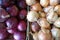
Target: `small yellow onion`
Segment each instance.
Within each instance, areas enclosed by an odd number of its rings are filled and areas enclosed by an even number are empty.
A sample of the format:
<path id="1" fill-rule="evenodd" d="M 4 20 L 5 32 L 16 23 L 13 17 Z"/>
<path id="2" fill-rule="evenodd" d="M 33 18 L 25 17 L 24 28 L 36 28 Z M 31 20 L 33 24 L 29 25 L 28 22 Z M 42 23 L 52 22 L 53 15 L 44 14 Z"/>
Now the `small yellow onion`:
<path id="1" fill-rule="evenodd" d="M 43 8 L 44 12 L 48 13 L 49 12 L 53 9 L 54 9 L 54 6 L 50 6 Z"/>
<path id="2" fill-rule="evenodd" d="M 38 39 L 41 40 L 53 40 L 53 38 L 49 30 L 47 30 L 43 29 L 39 31 L 38 35 Z"/>
<path id="3" fill-rule="evenodd" d="M 54 26 L 53 27 L 51 30 L 52 36 L 55 38 L 60 38 L 60 29 L 59 29 Z"/>
<path id="4" fill-rule="evenodd" d="M 54 6 L 58 4 L 59 2 L 58 1 L 60 0 L 50 0 L 50 5 Z"/>
<path id="5" fill-rule="evenodd" d="M 27 5 L 32 6 L 30 5 L 36 4 L 37 1 L 35 0 L 26 0 Z"/>
<path id="6" fill-rule="evenodd" d="M 42 8 L 40 4 L 38 3 L 35 4 L 31 6 L 31 10 L 38 11 L 42 11 Z"/>
<path id="7" fill-rule="evenodd" d="M 27 20 L 30 22 L 38 21 L 36 20 L 39 18 L 39 14 L 35 11 L 31 11 L 29 12 L 28 12 L 27 16 Z"/>
<path id="8" fill-rule="evenodd" d="M 55 6 L 54 11 L 56 11 L 59 16 L 60 14 L 60 5 L 56 5 L 58 6 Z"/>
<path id="9" fill-rule="evenodd" d="M 47 7 L 49 4 L 49 0 L 40 0 L 40 3 L 42 7 Z"/>
<path id="10" fill-rule="evenodd" d="M 52 11 L 52 12 L 47 13 L 46 17 L 48 22 L 51 24 L 55 22 L 58 18 L 58 16 L 56 12 Z"/>
<path id="11" fill-rule="evenodd" d="M 55 26 L 59 28 L 60 28 L 60 16 L 54 23 Z"/>
<path id="12" fill-rule="evenodd" d="M 42 18 L 38 19 L 37 23 L 39 24 L 41 28 L 43 28 L 50 29 L 50 25 L 47 21 L 46 18 Z"/>
<path id="13" fill-rule="evenodd" d="M 38 37 L 38 32 L 34 33 L 30 32 L 30 33 L 33 37 L 34 40 L 39 40 Z"/>
<path id="14" fill-rule="evenodd" d="M 45 12 L 41 12 L 39 11 L 40 16 L 43 18 L 47 17 L 46 16 L 46 13 Z"/>

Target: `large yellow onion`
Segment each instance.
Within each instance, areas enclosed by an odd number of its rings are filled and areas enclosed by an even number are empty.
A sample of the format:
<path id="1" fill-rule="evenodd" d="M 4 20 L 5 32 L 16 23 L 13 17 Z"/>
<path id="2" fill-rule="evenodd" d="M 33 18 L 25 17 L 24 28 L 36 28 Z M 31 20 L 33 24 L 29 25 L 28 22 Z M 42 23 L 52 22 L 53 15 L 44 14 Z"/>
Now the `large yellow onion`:
<path id="1" fill-rule="evenodd" d="M 44 12 L 48 13 L 49 12 L 54 9 L 54 6 L 49 6 L 44 8 L 43 7 Z"/>
<path id="2" fill-rule="evenodd" d="M 31 11 L 29 12 L 28 12 L 27 16 L 27 20 L 30 22 L 38 21 L 36 20 L 39 18 L 39 14 L 35 11 Z"/>
<path id="3" fill-rule="evenodd" d="M 26 0 L 27 5 L 32 6 L 30 5 L 36 4 L 36 0 Z"/>
<path id="4" fill-rule="evenodd" d="M 59 2 L 58 1 L 60 0 L 50 0 L 50 5 L 54 6 L 58 4 Z"/>
<path id="5" fill-rule="evenodd" d="M 37 23 L 39 24 L 41 28 L 43 28 L 50 29 L 50 25 L 47 21 L 46 18 L 42 18 L 38 19 Z"/>
<path id="6" fill-rule="evenodd" d="M 40 0 L 40 3 L 42 7 L 47 7 L 49 4 L 49 0 Z"/>
<path id="7" fill-rule="evenodd" d="M 60 28 L 60 16 L 54 23 L 55 26 L 59 28 Z"/>
<path id="8" fill-rule="evenodd" d="M 31 10 L 38 11 L 42 11 L 42 8 L 40 4 L 38 3 L 35 4 L 31 6 Z"/>
<path id="9" fill-rule="evenodd" d="M 41 40 L 53 40 L 52 36 L 49 30 L 47 30 L 41 29 L 43 30 L 39 31 L 38 35 L 38 39 Z"/>
<path id="10" fill-rule="evenodd" d="M 51 28 L 52 36 L 55 38 L 60 38 L 60 29 L 57 28 L 53 26 L 52 30 Z"/>
<path id="11" fill-rule="evenodd" d="M 56 12 L 52 11 L 52 12 L 47 13 L 46 17 L 48 22 L 52 24 L 53 23 L 58 19 L 58 16 Z"/>
<path id="12" fill-rule="evenodd" d="M 55 6 L 54 11 L 56 11 L 59 16 L 60 14 L 60 5 L 56 5 L 58 6 Z"/>

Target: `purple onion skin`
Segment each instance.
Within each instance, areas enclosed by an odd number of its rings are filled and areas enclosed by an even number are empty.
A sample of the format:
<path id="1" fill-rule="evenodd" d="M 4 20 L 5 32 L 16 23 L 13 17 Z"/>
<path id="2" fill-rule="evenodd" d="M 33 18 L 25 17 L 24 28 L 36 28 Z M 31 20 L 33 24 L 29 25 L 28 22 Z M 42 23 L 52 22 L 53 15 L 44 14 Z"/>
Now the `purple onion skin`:
<path id="1" fill-rule="evenodd" d="M 27 27 L 27 25 L 25 21 L 20 21 L 18 25 L 18 30 L 21 31 L 26 31 Z"/>
<path id="2" fill-rule="evenodd" d="M 21 9 L 23 9 L 27 7 L 27 6 L 25 2 L 26 1 L 19 1 L 18 4 Z"/>
<path id="3" fill-rule="evenodd" d="M 11 18 L 6 21 L 7 29 L 16 28 L 17 27 L 18 21 L 16 18 L 13 17 Z"/>
<path id="4" fill-rule="evenodd" d="M 8 17 L 9 19 L 10 15 L 4 10 L 6 9 L 0 8 L 0 22 L 3 22 L 7 20 Z"/>
<path id="5" fill-rule="evenodd" d="M 14 39 L 17 40 L 25 40 L 26 38 L 26 36 L 25 32 L 17 32 L 13 34 Z"/>
<path id="6" fill-rule="evenodd" d="M 0 23 L 0 29 L 6 29 L 5 23 Z"/>
<path id="7" fill-rule="evenodd" d="M 9 13 L 11 16 L 17 16 L 18 14 L 18 8 L 14 5 L 10 7 L 7 7 L 6 9 Z"/>
<path id="8" fill-rule="evenodd" d="M 26 9 L 22 9 L 19 13 L 19 19 L 24 19 L 26 17 L 27 13 Z"/>
<path id="9" fill-rule="evenodd" d="M 37 22 L 33 22 L 31 25 L 31 30 L 34 32 L 38 32 L 40 29 L 40 27 Z"/>
<path id="10" fill-rule="evenodd" d="M 6 38 L 7 38 L 8 32 L 7 34 L 6 29 L 0 29 L 0 40 L 2 40 Z"/>

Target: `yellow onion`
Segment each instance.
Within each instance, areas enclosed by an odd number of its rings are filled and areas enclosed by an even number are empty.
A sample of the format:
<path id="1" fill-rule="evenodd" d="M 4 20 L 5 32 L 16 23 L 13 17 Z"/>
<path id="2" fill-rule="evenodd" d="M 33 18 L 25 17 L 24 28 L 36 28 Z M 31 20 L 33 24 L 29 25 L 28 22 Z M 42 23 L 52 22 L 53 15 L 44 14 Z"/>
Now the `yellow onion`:
<path id="1" fill-rule="evenodd" d="M 58 1 L 60 0 L 50 0 L 50 5 L 54 6 L 58 4 L 59 2 Z"/>
<path id="2" fill-rule="evenodd" d="M 38 19 L 37 23 L 39 24 L 41 28 L 43 28 L 50 29 L 50 25 L 47 21 L 46 18 L 42 18 Z"/>
<path id="3" fill-rule="evenodd" d="M 59 28 L 60 28 L 60 16 L 54 23 L 55 26 Z"/>
<path id="4" fill-rule="evenodd" d="M 60 38 L 60 29 L 57 28 L 53 26 L 53 28 L 51 30 L 52 36 L 55 38 Z"/>
<path id="5" fill-rule="evenodd" d="M 38 11 L 42 11 L 42 8 L 40 4 L 38 3 L 35 4 L 31 6 L 31 10 Z"/>
<path id="6" fill-rule="evenodd" d="M 40 3 L 42 7 L 47 7 L 49 4 L 49 0 L 40 0 Z"/>
<path id="7" fill-rule="evenodd" d="M 58 18 L 58 16 L 56 12 L 52 11 L 52 12 L 47 13 L 46 17 L 48 22 L 51 24 L 55 22 Z"/>
<path id="8" fill-rule="evenodd" d="M 27 5 L 32 6 L 30 5 L 36 4 L 37 1 L 35 0 L 26 0 Z"/>
<path id="9" fill-rule="evenodd" d="M 47 17 L 46 16 L 46 13 L 45 12 L 41 12 L 39 11 L 40 16 L 43 18 Z"/>
<path id="10" fill-rule="evenodd" d="M 33 37 L 34 40 L 39 40 L 38 37 L 38 32 L 34 33 L 30 32 L 30 33 Z"/>
<path id="11" fill-rule="evenodd" d="M 49 12 L 54 9 L 54 6 L 49 6 L 44 8 L 43 7 L 44 12 L 48 13 Z"/>
<path id="12" fill-rule="evenodd" d="M 35 11 L 31 11 L 29 12 L 28 12 L 27 16 L 27 20 L 30 22 L 38 21 L 36 20 L 39 18 L 39 14 Z"/>
<path id="13" fill-rule="evenodd" d="M 56 11 L 59 16 L 60 14 L 60 5 L 56 5 L 58 6 L 55 6 L 54 11 Z"/>
<path id="14" fill-rule="evenodd" d="M 53 38 L 49 30 L 43 29 L 40 31 L 39 31 L 38 35 L 38 39 L 41 40 L 53 40 Z"/>

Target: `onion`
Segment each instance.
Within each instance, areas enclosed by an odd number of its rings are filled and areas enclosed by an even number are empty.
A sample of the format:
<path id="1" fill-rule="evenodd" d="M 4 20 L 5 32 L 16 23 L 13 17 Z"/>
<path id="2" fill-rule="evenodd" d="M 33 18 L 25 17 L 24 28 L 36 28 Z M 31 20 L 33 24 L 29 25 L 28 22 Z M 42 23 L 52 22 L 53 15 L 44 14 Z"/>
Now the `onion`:
<path id="1" fill-rule="evenodd" d="M 49 30 L 47 30 L 41 29 L 43 30 L 39 31 L 38 35 L 38 39 L 41 40 L 53 40 L 52 36 Z"/>
<path id="2" fill-rule="evenodd" d="M 55 6 L 54 11 L 56 11 L 59 16 L 60 14 L 60 5 L 56 5 L 58 6 Z"/>
<path id="3" fill-rule="evenodd" d="M 57 13 L 53 11 L 54 12 L 51 12 L 47 13 L 46 17 L 48 22 L 52 24 L 53 23 L 58 19 L 58 17 Z"/>
<path id="4" fill-rule="evenodd" d="M 46 17 L 46 13 L 44 12 L 39 12 L 41 17 L 44 18 Z"/>
<path id="5" fill-rule="evenodd" d="M 38 3 L 35 4 L 31 6 L 31 10 L 38 11 L 42 11 L 42 8 L 40 4 Z"/>
<path id="6" fill-rule="evenodd" d="M 47 21 L 46 18 L 40 18 L 37 22 L 41 27 L 42 28 L 50 29 L 50 25 Z"/>
<path id="7" fill-rule="evenodd" d="M 6 9 L 0 8 L 0 22 L 3 22 L 7 20 L 8 17 L 9 19 L 10 15 L 4 10 Z"/>
<path id="8" fill-rule="evenodd" d="M 40 0 L 40 3 L 42 7 L 47 7 L 49 3 L 49 0 Z"/>
<path id="9" fill-rule="evenodd" d="M 20 21 L 18 25 L 18 30 L 21 31 L 26 31 L 27 27 L 27 25 L 25 21 Z"/>
<path id="10" fill-rule="evenodd" d="M 33 22 L 31 25 L 31 28 L 33 32 L 37 32 L 41 29 L 40 28 L 37 22 Z"/>
<path id="11" fill-rule="evenodd" d="M 59 38 L 60 36 L 60 29 L 59 29 L 54 26 L 53 27 L 51 30 L 52 36 L 55 38 Z"/>
<path id="12" fill-rule="evenodd" d="M 0 29 L 0 40 L 4 39 L 8 36 L 7 35 L 6 29 Z"/>
<path id="13" fill-rule="evenodd" d="M 30 33 L 33 37 L 34 40 L 39 40 L 38 37 L 38 32 L 35 33 L 31 33 L 30 31 Z"/>
<path id="14" fill-rule="evenodd" d="M 26 0 L 27 5 L 32 6 L 30 5 L 36 4 L 36 0 Z"/>
<path id="15" fill-rule="evenodd" d="M 28 12 L 27 16 L 27 20 L 30 22 L 38 21 L 36 20 L 39 18 L 39 14 L 38 13 L 34 11 L 29 11 L 31 12 Z"/>
<path id="16" fill-rule="evenodd" d="M 24 32 L 17 32 L 13 34 L 13 38 L 16 40 L 25 40 L 26 38 L 26 36 Z"/>
<path id="17" fill-rule="evenodd" d="M 54 9 L 54 6 L 50 6 L 43 8 L 44 12 L 48 13 L 49 12 L 53 9 Z"/>
<path id="18" fill-rule="evenodd" d="M 50 5 L 54 6 L 58 4 L 59 2 L 58 1 L 60 0 L 50 0 Z"/>
<path id="19" fill-rule="evenodd" d="M 54 23 L 55 26 L 59 28 L 60 28 L 60 16 Z"/>

